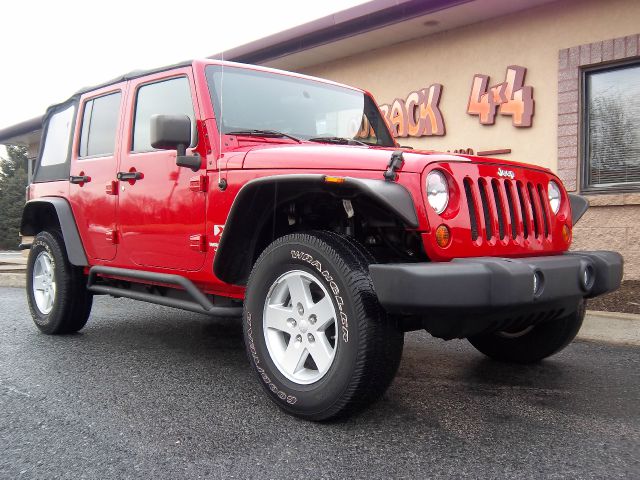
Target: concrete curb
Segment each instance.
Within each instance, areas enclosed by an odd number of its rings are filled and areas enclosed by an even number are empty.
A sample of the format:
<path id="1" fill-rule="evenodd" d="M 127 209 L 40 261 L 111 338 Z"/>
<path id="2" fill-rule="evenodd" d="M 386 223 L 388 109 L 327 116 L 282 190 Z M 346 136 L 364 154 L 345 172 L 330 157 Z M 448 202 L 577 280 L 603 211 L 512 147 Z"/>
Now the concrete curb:
<path id="1" fill-rule="evenodd" d="M 601 342 L 625 345 L 640 346 L 640 315 L 610 312 L 591 311 L 587 311 L 582 327 L 578 334 L 577 338 L 581 340 Z"/>
<path id="2" fill-rule="evenodd" d="M 640 314 L 634 314 L 618 312 L 612 312 L 591 310 L 587 310 L 587 314 L 589 315 L 601 317 L 622 319 L 640 321 Z"/>
<path id="3" fill-rule="evenodd" d="M 640 315 L 623 313 L 595 311 L 588 310 L 582 328 L 578 334 L 577 339 L 581 340 L 625 345 L 640 346 Z M 24 288 L 26 285 L 26 273 L 2 273 L 0 276 L 0 287 L 9 287 Z"/>
<path id="4" fill-rule="evenodd" d="M 13 287 L 24 288 L 26 285 L 26 273 L 2 273 L 0 276 L 0 287 Z"/>

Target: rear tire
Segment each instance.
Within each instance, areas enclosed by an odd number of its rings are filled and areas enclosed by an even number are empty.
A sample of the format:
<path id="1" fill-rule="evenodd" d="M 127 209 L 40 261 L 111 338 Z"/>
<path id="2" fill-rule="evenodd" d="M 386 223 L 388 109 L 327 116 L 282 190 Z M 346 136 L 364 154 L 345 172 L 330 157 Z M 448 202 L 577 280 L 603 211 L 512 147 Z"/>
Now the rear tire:
<path id="1" fill-rule="evenodd" d="M 479 351 L 489 357 L 499 361 L 525 364 L 537 362 L 562 350 L 575 338 L 582 324 L 585 313 L 585 304 L 583 300 L 575 312 L 565 317 L 531 326 L 519 332 L 493 332 L 479 335 L 468 338 L 469 342 Z"/>
<path id="2" fill-rule="evenodd" d="M 286 412 L 308 420 L 320 421 L 348 415 L 372 403 L 381 396 L 393 380 L 401 359 L 404 337 L 378 303 L 368 271 L 368 266 L 373 261 L 369 253 L 352 239 L 334 233 L 322 231 L 281 237 L 267 247 L 255 264 L 247 285 L 244 316 L 244 334 L 248 357 L 269 397 Z"/>
<path id="3" fill-rule="evenodd" d="M 35 324 L 45 334 L 65 334 L 77 332 L 84 327 L 90 314 L 93 296 L 86 288 L 86 278 L 81 267 L 76 267 L 70 264 L 67 256 L 63 238 L 61 232 L 55 230 L 41 232 L 36 236 L 31 247 L 28 260 L 26 281 L 28 304 Z"/>

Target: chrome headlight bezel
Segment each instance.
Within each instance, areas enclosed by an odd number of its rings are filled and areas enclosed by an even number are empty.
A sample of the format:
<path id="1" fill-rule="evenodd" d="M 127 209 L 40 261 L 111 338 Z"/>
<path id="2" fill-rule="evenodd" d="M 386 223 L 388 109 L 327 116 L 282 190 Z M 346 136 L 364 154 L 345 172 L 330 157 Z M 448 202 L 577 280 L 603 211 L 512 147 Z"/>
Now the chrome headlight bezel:
<path id="1" fill-rule="evenodd" d="M 446 175 L 441 170 L 432 170 L 427 176 L 425 184 L 427 200 L 431 208 L 438 214 L 442 214 L 446 209 L 449 203 L 450 194 L 449 187 Z"/>
<path id="2" fill-rule="evenodd" d="M 553 180 L 550 180 L 548 186 L 547 193 L 548 191 L 548 197 L 549 205 L 553 213 L 557 214 L 560 208 L 562 202 L 562 198 L 561 189 L 558 183 Z"/>

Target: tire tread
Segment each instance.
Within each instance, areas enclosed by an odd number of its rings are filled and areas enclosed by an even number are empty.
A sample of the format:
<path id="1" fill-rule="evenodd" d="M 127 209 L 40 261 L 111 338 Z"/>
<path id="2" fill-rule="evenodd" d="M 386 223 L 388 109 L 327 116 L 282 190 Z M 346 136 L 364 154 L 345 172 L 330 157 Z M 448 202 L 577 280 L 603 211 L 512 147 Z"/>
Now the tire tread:
<path id="1" fill-rule="evenodd" d="M 308 415 L 295 412 L 300 417 L 318 421 L 346 417 L 376 401 L 385 391 L 392 382 L 400 363 L 404 338 L 404 334 L 398 330 L 379 304 L 368 269 L 369 265 L 374 262 L 373 256 L 360 244 L 352 238 L 332 232 L 324 230 L 293 234 L 281 237 L 264 250 L 256 262 L 248 283 L 250 285 L 255 272 L 266 256 L 275 249 L 290 242 L 308 245 L 322 251 L 333 263 L 332 267 L 341 274 L 347 287 L 352 293 L 354 300 L 352 305 L 358 324 L 359 349 L 349 384 L 340 397 L 329 407 L 321 412 L 314 412 Z"/>
<path id="2" fill-rule="evenodd" d="M 56 301 L 59 305 L 54 305 L 54 309 L 48 315 L 43 315 L 37 308 L 32 292 L 32 270 L 36 255 L 30 253 L 27 272 L 27 294 L 30 310 L 37 327 L 45 334 L 68 334 L 77 332 L 85 326 L 91 311 L 93 298 L 92 294 L 86 290 L 86 278 L 82 268 L 71 265 L 67 256 L 63 236 L 61 230 L 49 230 L 38 233 L 34 240 L 34 245 L 41 243 L 48 246 L 53 256 L 56 269 Z"/>

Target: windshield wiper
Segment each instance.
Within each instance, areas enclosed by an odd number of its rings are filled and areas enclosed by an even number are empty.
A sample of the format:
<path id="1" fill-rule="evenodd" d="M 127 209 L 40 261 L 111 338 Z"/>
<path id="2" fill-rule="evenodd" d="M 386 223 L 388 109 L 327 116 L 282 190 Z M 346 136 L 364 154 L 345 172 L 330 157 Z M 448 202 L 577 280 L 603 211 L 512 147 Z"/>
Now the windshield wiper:
<path id="1" fill-rule="evenodd" d="M 326 137 L 320 137 L 310 138 L 309 141 L 316 142 L 332 143 L 336 144 L 349 145 L 361 145 L 365 146 L 369 145 L 364 142 L 358 140 L 340 137 L 332 136 L 328 136 Z"/>
<path id="2" fill-rule="evenodd" d="M 283 138 L 288 138 L 302 144 L 302 142 L 300 139 L 285 133 L 273 130 L 264 129 L 247 129 L 243 130 L 239 130 L 224 132 L 228 135 L 236 135 L 257 136 L 261 136 L 266 138 L 270 137 Z"/>

